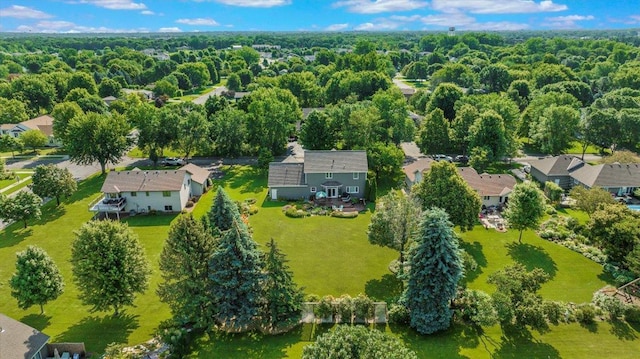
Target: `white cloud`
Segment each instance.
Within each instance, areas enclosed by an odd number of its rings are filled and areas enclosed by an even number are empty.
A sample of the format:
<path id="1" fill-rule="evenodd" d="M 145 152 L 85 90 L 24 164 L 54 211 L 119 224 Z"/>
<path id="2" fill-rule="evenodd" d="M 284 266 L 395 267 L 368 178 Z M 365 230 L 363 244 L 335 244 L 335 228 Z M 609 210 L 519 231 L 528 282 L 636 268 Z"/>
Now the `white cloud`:
<path id="1" fill-rule="evenodd" d="M 342 0 L 333 4 L 334 7 L 346 7 L 349 12 L 365 14 L 369 14 L 387 12 L 407 11 L 419 9 L 427 6 L 428 2 L 417 0 Z M 360 26 L 366 25 L 364 24 Z"/>
<path id="2" fill-rule="evenodd" d="M 182 18 L 184 19 L 180 19 L 176 20 L 176 24 L 177 23 L 196 26 L 219 26 L 220 24 L 214 20 L 210 18 L 196 18 L 190 19 Z"/>
<path id="3" fill-rule="evenodd" d="M 402 24 L 396 21 L 390 19 L 386 19 L 377 19 L 373 22 L 369 22 L 361 24 L 355 27 L 355 30 L 360 31 L 385 31 L 394 30 L 398 28 Z"/>
<path id="4" fill-rule="evenodd" d="M 13 5 L 6 8 L 0 9 L 0 17 L 8 17 L 20 19 L 44 19 L 54 17 L 51 15 L 46 13 L 29 7 L 17 5 Z"/>
<path id="5" fill-rule="evenodd" d="M 113 10 L 143 10 L 147 8 L 144 3 L 137 3 L 132 0 L 77 0 L 70 3 L 91 4 L 95 6 Z"/>
<path id="6" fill-rule="evenodd" d="M 580 15 L 570 15 L 566 16 L 562 16 L 545 18 L 547 22 L 543 26 L 559 29 L 566 29 L 575 28 L 579 27 L 577 21 L 587 21 L 596 19 L 591 15 L 586 16 Z"/>
<path id="7" fill-rule="evenodd" d="M 144 10 L 140 12 L 140 14 L 145 15 L 155 15 L 155 12 L 148 10 Z"/>
<path id="8" fill-rule="evenodd" d="M 347 23 L 344 23 L 340 24 L 334 24 L 330 25 L 325 28 L 325 31 L 339 31 L 347 29 L 349 26 L 349 24 Z"/>
<path id="9" fill-rule="evenodd" d="M 163 27 L 158 29 L 158 32 L 182 32 L 182 30 L 180 28 L 176 27 Z"/>
<path id="10" fill-rule="evenodd" d="M 287 5 L 291 4 L 291 0 L 213 0 L 216 2 L 221 3 L 226 5 L 242 7 L 252 7 L 267 8 L 279 6 Z"/>
<path id="11" fill-rule="evenodd" d="M 40 21 L 34 25 L 22 25 L 17 27 L 14 31 L 21 32 L 44 33 L 128 33 L 149 32 L 148 28 L 124 29 L 116 29 L 104 27 L 93 27 L 77 25 L 75 23 L 67 21 Z"/>
<path id="12" fill-rule="evenodd" d="M 491 22 L 479 23 L 475 22 L 471 24 L 465 25 L 461 27 L 462 30 L 485 31 L 514 31 L 527 29 L 530 27 L 528 24 L 520 23 L 516 23 L 504 21 L 505 22 Z"/>
<path id="13" fill-rule="evenodd" d="M 467 11 L 472 13 L 485 14 L 514 13 L 527 13 L 563 11 L 568 9 L 567 5 L 557 4 L 550 0 L 545 0 L 537 2 L 533 0 L 431 0 L 431 8 L 435 10 L 447 13 L 461 11 Z"/>

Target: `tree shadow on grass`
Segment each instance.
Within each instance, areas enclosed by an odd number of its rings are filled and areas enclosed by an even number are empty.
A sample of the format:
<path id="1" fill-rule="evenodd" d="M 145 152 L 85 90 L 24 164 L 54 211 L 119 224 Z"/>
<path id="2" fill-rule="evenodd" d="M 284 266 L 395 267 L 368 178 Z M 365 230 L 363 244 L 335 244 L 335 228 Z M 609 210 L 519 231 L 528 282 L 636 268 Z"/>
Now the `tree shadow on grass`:
<path id="1" fill-rule="evenodd" d="M 230 188 L 237 189 L 242 193 L 261 193 L 267 186 L 267 172 L 252 166 L 248 168 L 235 166 L 230 166 L 224 170 L 225 172 L 225 177 L 223 180 Z"/>
<path id="2" fill-rule="evenodd" d="M 478 346 L 480 338 L 478 332 L 474 327 L 460 324 L 454 324 L 447 330 L 428 335 L 422 335 L 407 326 L 395 324 L 388 324 L 391 331 L 399 337 L 405 344 L 409 348 L 415 352 L 419 358 L 469 358 L 458 353 L 461 348 L 474 348 Z"/>
<path id="3" fill-rule="evenodd" d="M 107 345 L 111 343 L 127 343 L 130 334 L 139 327 L 138 319 L 138 315 L 130 315 L 123 313 L 116 317 L 111 315 L 107 315 L 103 317 L 95 316 L 85 317 L 76 324 L 70 327 L 55 338 L 54 342 L 84 342 L 88 351 L 96 353 L 103 353 Z"/>
<path id="4" fill-rule="evenodd" d="M 554 278 L 557 272 L 557 267 L 555 262 L 543 248 L 539 246 L 535 246 L 527 243 L 510 243 L 506 245 L 508 250 L 508 254 L 517 262 L 522 264 L 530 271 L 536 268 L 540 268 L 546 272 L 549 275 L 550 279 Z"/>
<path id="5" fill-rule="evenodd" d="M 593 333 L 597 333 L 598 331 L 598 323 L 595 321 L 593 321 L 589 323 L 579 322 L 579 324 L 582 328 L 586 329 L 590 332 Z"/>
<path id="6" fill-rule="evenodd" d="M 253 332 L 248 333 L 236 334 L 217 332 L 206 334 L 194 341 L 193 346 L 195 350 L 200 358 L 253 358 L 278 359 L 287 357 L 287 349 L 301 341 L 307 341 L 312 324 L 305 324 L 297 327 L 286 333 L 275 335 L 265 335 Z"/>
<path id="7" fill-rule="evenodd" d="M 262 202 L 261 207 L 263 208 L 267 208 L 282 207 L 288 203 L 288 202 L 276 200 L 274 201 L 272 200 L 267 196 L 266 195 Z"/>
<path id="8" fill-rule="evenodd" d="M 6 227 L 2 232 L 0 236 L 0 248 L 11 247 L 21 242 L 32 235 L 32 228 L 28 227 L 23 229 L 23 225 L 20 221 L 19 223 L 14 223 Z"/>
<path id="9" fill-rule="evenodd" d="M 20 319 L 21 322 L 30 326 L 40 331 L 42 331 L 50 325 L 50 320 L 52 317 L 45 314 L 30 314 L 25 316 Z"/>
<path id="10" fill-rule="evenodd" d="M 386 301 L 393 298 L 398 298 L 402 293 L 402 282 L 392 274 L 385 274 L 379 279 L 370 279 L 365 285 L 365 294 L 374 301 Z"/>
<path id="11" fill-rule="evenodd" d="M 534 358 L 561 358 L 560 354 L 556 348 L 549 344 L 535 339 L 527 329 L 523 327 L 507 325 L 502 328 L 503 334 L 498 349 L 494 352 L 493 357 L 501 359 L 506 358 L 511 358 L 516 359 L 525 357 Z"/>
<path id="12" fill-rule="evenodd" d="M 467 284 L 473 282 L 479 275 L 483 273 L 482 268 L 488 265 L 486 257 L 483 252 L 483 248 L 482 244 L 476 241 L 472 243 L 461 241 L 460 240 L 460 244 L 463 250 L 473 257 L 477 264 L 477 269 L 474 271 L 464 273 L 463 282 Z"/>
<path id="13" fill-rule="evenodd" d="M 105 179 L 106 179 L 106 175 L 96 175 L 88 178 L 84 180 L 79 182 L 77 191 L 67 198 L 61 198 L 61 204 L 69 204 L 86 199 L 87 198 L 95 195 L 99 192 Z M 53 201 L 55 202 L 55 198 Z"/>
<path id="14" fill-rule="evenodd" d="M 121 220 L 121 222 L 127 223 L 131 227 L 138 227 L 161 226 L 167 226 L 179 215 L 172 212 L 172 214 L 138 215 L 132 217 L 128 217 Z"/>
<path id="15" fill-rule="evenodd" d="M 638 334 L 636 329 L 630 326 L 627 322 L 620 320 L 610 320 L 611 328 L 611 333 L 615 335 L 618 339 L 622 340 L 631 341 L 638 339 Z"/>

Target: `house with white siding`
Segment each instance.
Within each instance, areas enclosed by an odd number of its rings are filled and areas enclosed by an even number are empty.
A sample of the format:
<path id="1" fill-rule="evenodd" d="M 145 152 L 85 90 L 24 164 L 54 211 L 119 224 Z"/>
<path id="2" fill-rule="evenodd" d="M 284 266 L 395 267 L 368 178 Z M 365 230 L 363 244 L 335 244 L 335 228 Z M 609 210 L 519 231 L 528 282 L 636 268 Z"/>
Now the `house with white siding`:
<path id="1" fill-rule="evenodd" d="M 90 205 L 90 211 L 108 215 L 114 213 L 119 219 L 120 214 L 126 214 L 147 213 L 152 211 L 163 212 L 179 212 L 183 210 L 190 198 L 202 195 L 209 186 L 208 171 L 192 164 L 176 170 L 141 170 L 137 169 L 125 171 L 115 171 L 109 172 L 101 189 L 103 196 Z"/>

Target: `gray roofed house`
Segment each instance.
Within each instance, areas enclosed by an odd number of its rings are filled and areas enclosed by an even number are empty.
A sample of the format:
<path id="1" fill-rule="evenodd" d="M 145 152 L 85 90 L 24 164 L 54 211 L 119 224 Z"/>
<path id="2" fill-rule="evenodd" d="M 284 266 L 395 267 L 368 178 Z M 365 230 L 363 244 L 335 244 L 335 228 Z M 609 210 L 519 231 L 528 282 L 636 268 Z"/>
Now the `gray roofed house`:
<path id="1" fill-rule="evenodd" d="M 585 163 L 575 156 L 567 155 L 563 155 L 552 157 L 529 161 L 531 168 L 531 175 L 537 180 L 542 183 L 549 181 L 554 182 L 564 189 L 569 189 L 572 184 L 571 173 L 585 165 Z"/>
<path id="2" fill-rule="evenodd" d="M 636 188 L 640 187 L 640 164 L 625 164 L 613 163 L 615 164 L 586 165 L 572 172 L 571 176 L 573 180 L 573 185 L 580 185 L 587 188 L 598 187 L 602 188 L 614 194 L 621 195 L 632 193 Z"/>
<path id="3" fill-rule="evenodd" d="M 8 317 L 0 313 L 0 359 L 16 359 L 21 358 L 27 359 L 46 358 L 48 355 L 48 350 L 45 346 L 51 337 L 27 325 Z"/>
<path id="4" fill-rule="evenodd" d="M 206 192 L 210 185 L 209 177 L 210 173 L 208 170 L 198 166 L 194 164 L 189 163 L 179 169 L 186 171 L 190 174 L 191 196 L 200 196 Z"/>
<path id="5" fill-rule="evenodd" d="M 296 199 L 307 198 L 321 191 L 325 192 L 328 198 L 337 198 L 346 192 L 354 197 L 363 197 L 368 167 L 366 151 L 305 151 L 304 162 L 274 162 L 270 163 L 268 183 L 271 199 Z"/>

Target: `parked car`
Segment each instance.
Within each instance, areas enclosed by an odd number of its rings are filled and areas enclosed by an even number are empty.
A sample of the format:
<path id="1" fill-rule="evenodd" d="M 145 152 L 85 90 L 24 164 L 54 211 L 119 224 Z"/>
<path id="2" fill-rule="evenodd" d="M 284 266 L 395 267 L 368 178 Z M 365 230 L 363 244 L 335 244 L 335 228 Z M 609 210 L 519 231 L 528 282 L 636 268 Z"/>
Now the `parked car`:
<path id="1" fill-rule="evenodd" d="M 453 162 L 453 158 L 450 156 L 449 156 L 442 154 L 437 154 L 433 156 L 433 159 L 437 161 L 444 161 Z"/>
<path id="2" fill-rule="evenodd" d="M 455 158 L 455 162 L 466 163 L 469 161 L 469 157 L 465 155 L 457 155 Z"/>
<path id="3" fill-rule="evenodd" d="M 185 164 L 185 161 L 182 159 L 180 158 L 168 157 L 161 161 L 161 164 L 165 166 L 180 166 Z"/>

